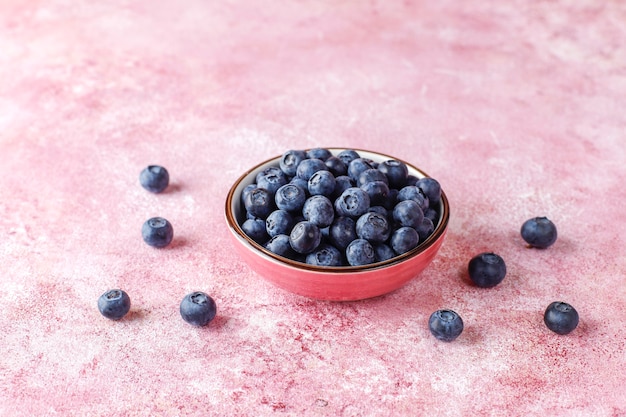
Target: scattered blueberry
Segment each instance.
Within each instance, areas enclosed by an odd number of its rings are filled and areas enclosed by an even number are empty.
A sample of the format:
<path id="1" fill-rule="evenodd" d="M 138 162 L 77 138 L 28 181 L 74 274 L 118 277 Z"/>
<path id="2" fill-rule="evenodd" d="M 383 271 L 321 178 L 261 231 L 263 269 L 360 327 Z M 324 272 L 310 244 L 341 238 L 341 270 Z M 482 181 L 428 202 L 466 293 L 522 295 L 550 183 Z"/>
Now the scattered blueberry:
<path id="1" fill-rule="evenodd" d="M 462 319 L 456 312 L 446 309 L 438 310 L 432 313 L 429 319 L 429 328 L 434 337 L 441 341 L 450 342 L 454 340 L 462 333 L 464 326 Z"/>
<path id="2" fill-rule="evenodd" d="M 183 298 L 180 304 L 180 313 L 184 321 L 195 326 L 204 326 L 213 320 L 216 315 L 217 309 L 214 299 L 205 293 L 200 291 L 196 291 L 188 294 Z"/>
<path id="3" fill-rule="evenodd" d="M 131 303 L 128 294 L 124 291 L 120 289 L 112 289 L 101 295 L 98 300 L 98 308 L 102 315 L 107 318 L 113 320 L 118 320 L 125 316 L 129 312 Z"/>
<path id="4" fill-rule="evenodd" d="M 468 270 L 471 280 L 478 286 L 484 288 L 494 287 L 500 283 L 504 278 L 506 274 L 506 266 L 504 260 L 497 254 L 490 252 L 486 252 L 475 256 L 470 261 L 468 265 Z"/>
<path id="5" fill-rule="evenodd" d="M 346 189 L 354 187 L 354 182 L 349 176 L 345 175 L 335 177 L 335 189 L 333 193 L 333 199 L 339 197 Z"/>
<path id="6" fill-rule="evenodd" d="M 538 248 L 546 248 L 552 245 L 557 240 L 557 231 L 556 227 L 552 221 L 545 217 L 535 217 L 524 222 L 521 229 L 521 233 L 522 237 L 530 246 Z"/>
<path id="7" fill-rule="evenodd" d="M 169 221 L 161 217 L 155 217 L 147 220 L 142 227 L 142 235 L 143 239 L 148 245 L 159 248 L 165 247 L 170 244 L 173 238 L 173 227 Z"/>
<path id="8" fill-rule="evenodd" d="M 577 311 L 570 304 L 563 302 L 552 302 L 547 308 L 544 314 L 544 321 L 547 327 L 552 331 L 558 334 L 563 335 L 570 333 L 576 328 L 579 322 L 579 316 Z"/>
<path id="9" fill-rule="evenodd" d="M 169 174 L 167 170 L 163 167 L 158 165 L 150 165 L 142 170 L 139 177 L 140 183 L 142 187 L 151 192 L 155 193 L 159 193 L 165 190 L 169 184 Z"/>

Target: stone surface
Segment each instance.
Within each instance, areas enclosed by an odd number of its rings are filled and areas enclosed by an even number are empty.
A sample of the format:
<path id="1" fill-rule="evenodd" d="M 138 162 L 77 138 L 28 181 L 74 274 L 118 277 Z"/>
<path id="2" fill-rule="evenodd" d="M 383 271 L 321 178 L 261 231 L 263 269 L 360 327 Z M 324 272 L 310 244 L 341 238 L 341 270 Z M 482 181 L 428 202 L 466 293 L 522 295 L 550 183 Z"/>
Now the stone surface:
<path id="1" fill-rule="evenodd" d="M 0 1 L 0 261 L 0 304 L 0 415 L 127 415 L 460 416 L 531 415 L 625 417 L 626 213 L 623 206 L 626 196 L 626 71 L 626 2 L 579 1 L 285 2 L 126 1 Z M 450 230 L 439 255 L 420 277 L 395 293 L 362 302 L 339 303 L 317 302 L 286 293 L 265 283 L 234 254 L 223 216 L 224 199 L 231 184 L 246 169 L 288 149 L 318 146 L 359 147 L 402 157 L 439 179 L 452 204 Z M 510 270 L 502 285 L 488 290 L 472 286 L 465 274 L 470 257 L 490 249 L 504 257 Z M 178 303 L 191 290 L 207 291 L 218 303 L 218 315 L 208 328 L 194 329 L 179 318 Z M 539 215 L 549 216 L 557 225 L 560 239 L 547 250 L 527 249 L 518 232 L 524 220 Z M 543 310 L 555 299 L 572 303 L 581 315 L 580 327 L 566 337 L 551 333 L 542 322 Z M 466 331 L 453 343 L 439 342 L 428 333 L 427 317 L 438 308 L 451 308 L 463 316 Z M 171 220 L 176 234 L 171 246 L 161 251 L 144 245 L 139 231 L 144 220 L 157 214 Z M 116 323 L 103 318 L 97 310 L 98 295 L 115 286 L 125 289 L 133 300 L 130 315 Z M 139 186 L 138 173 L 148 164 L 163 164 L 171 174 L 171 188 L 158 196 Z"/>

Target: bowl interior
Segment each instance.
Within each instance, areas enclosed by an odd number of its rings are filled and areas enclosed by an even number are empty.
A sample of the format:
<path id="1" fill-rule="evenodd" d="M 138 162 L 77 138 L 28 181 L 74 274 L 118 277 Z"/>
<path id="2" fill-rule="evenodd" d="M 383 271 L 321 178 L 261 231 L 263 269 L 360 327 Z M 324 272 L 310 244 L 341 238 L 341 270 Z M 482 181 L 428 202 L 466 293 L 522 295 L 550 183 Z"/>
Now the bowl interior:
<path id="1" fill-rule="evenodd" d="M 331 267 L 315 266 L 293 260 L 276 254 L 268 250 L 248 237 L 240 226 L 245 219 L 245 211 L 241 199 L 241 193 L 246 186 L 255 182 L 256 175 L 263 170 L 271 166 L 278 166 L 281 156 L 277 156 L 261 163 L 245 172 L 234 184 L 227 195 L 225 211 L 227 223 L 239 241 L 251 250 L 256 251 L 269 260 L 300 269 L 330 273 L 352 273 L 356 271 L 373 270 L 390 266 L 419 255 L 442 236 L 445 232 L 449 219 L 449 204 L 446 196 L 442 189 L 441 200 L 439 210 L 439 217 L 433 232 L 427 239 L 412 250 L 389 260 L 362 266 L 351 266 Z M 363 158 L 367 158 L 377 162 L 381 162 L 392 159 L 402 161 L 407 165 L 409 174 L 421 178 L 427 177 L 427 174 L 409 163 L 398 158 L 383 154 L 360 149 L 354 149 Z M 335 155 L 345 148 L 327 148 Z"/>

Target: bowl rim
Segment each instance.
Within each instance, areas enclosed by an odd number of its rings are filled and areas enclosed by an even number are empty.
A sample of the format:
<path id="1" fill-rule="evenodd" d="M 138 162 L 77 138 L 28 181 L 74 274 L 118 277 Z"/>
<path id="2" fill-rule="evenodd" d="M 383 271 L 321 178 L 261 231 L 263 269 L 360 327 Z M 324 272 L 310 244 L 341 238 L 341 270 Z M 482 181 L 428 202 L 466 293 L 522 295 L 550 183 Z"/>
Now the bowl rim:
<path id="1" fill-rule="evenodd" d="M 241 228 L 233 211 L 233 200 L 241 196 L 235 196 L 235 192 L 239 186 L 252 173 L 259 170 L 263 166 L 279 161 L 283 154 L 262 161 L 244 172 L 233 184 L 228 192 L 225 204 L 225 215 L 227 224 L 232 233 L 234 233 L 240 242 L 247 244 L 248 248 L 256 251 L 259 255 L 267 257 L 274 262 L 300 270 L 306 270 L 321 273 L 338 274 L 372 271 L 383 269 L 406 261 L 419 255 L 424 252 L 444 235 L 448 225 L 450 214 L 450 208 L 448 199 L 443 189 L 441 190 L 440 211 L 439 220 L 433 232 L 427 239 L 411 250 L 388 260 L 360 266 L 320 266 L 308 264 L 281 256 L 270 251 L 247 236 Z M 344 150 L 353 150 L 360 154 L 365 153 L 372 154 L 384 160 L 396 160 L 406 164 L 409 169 L 420 174 L 420 178 L 431 177 L 422 170 L 402 159 L 375 151 L 357 148 L 331 147 L 323 147 L 335 154 Z M 303 151 L 315 148 L 308 148 Z"/>

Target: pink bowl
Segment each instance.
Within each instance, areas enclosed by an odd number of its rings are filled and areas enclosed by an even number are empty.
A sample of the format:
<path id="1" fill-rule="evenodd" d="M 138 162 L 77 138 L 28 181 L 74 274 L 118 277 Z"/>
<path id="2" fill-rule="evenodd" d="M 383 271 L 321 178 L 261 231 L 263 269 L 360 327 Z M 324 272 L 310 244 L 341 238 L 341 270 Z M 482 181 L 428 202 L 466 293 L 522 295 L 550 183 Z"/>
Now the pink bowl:
<path id="1" fill-rule="evenodd" d="M 270 166 L 278 166 L 281 155 L 261 163 L 243 174 L 232 186 L 227 196 L 225 207 L 225 214 L 235 248 L 246 263 L 268 281 L 290 292 L 314 299 L 336 301 L 348 301 L 364 299 L 386 294 L 399 288 L 418 276 L 431 262 L 440 248 L 445 236 L 449 219 L 449 205 L 446 195 L 442 192 L 440 207 L 440 217 L 432 235 L 413 250 L 389 260 L 364 266 L 326 267 L 313 266 L 299 262 L 274 254 L 248 237 L 239 226 L 245 217 L 240 196 L 244 188 L 255 181 L 257 173 Z M 390 156 L 365 150 L 355 149 L 361 157 L 378 162 L 392 159 L 401 160 Z M 410 174 L 421 178 L 427 176 L 424 172 L 406 162 Z M 332 153 L 336 155 L 344 149 L 331 148 Z"/>

